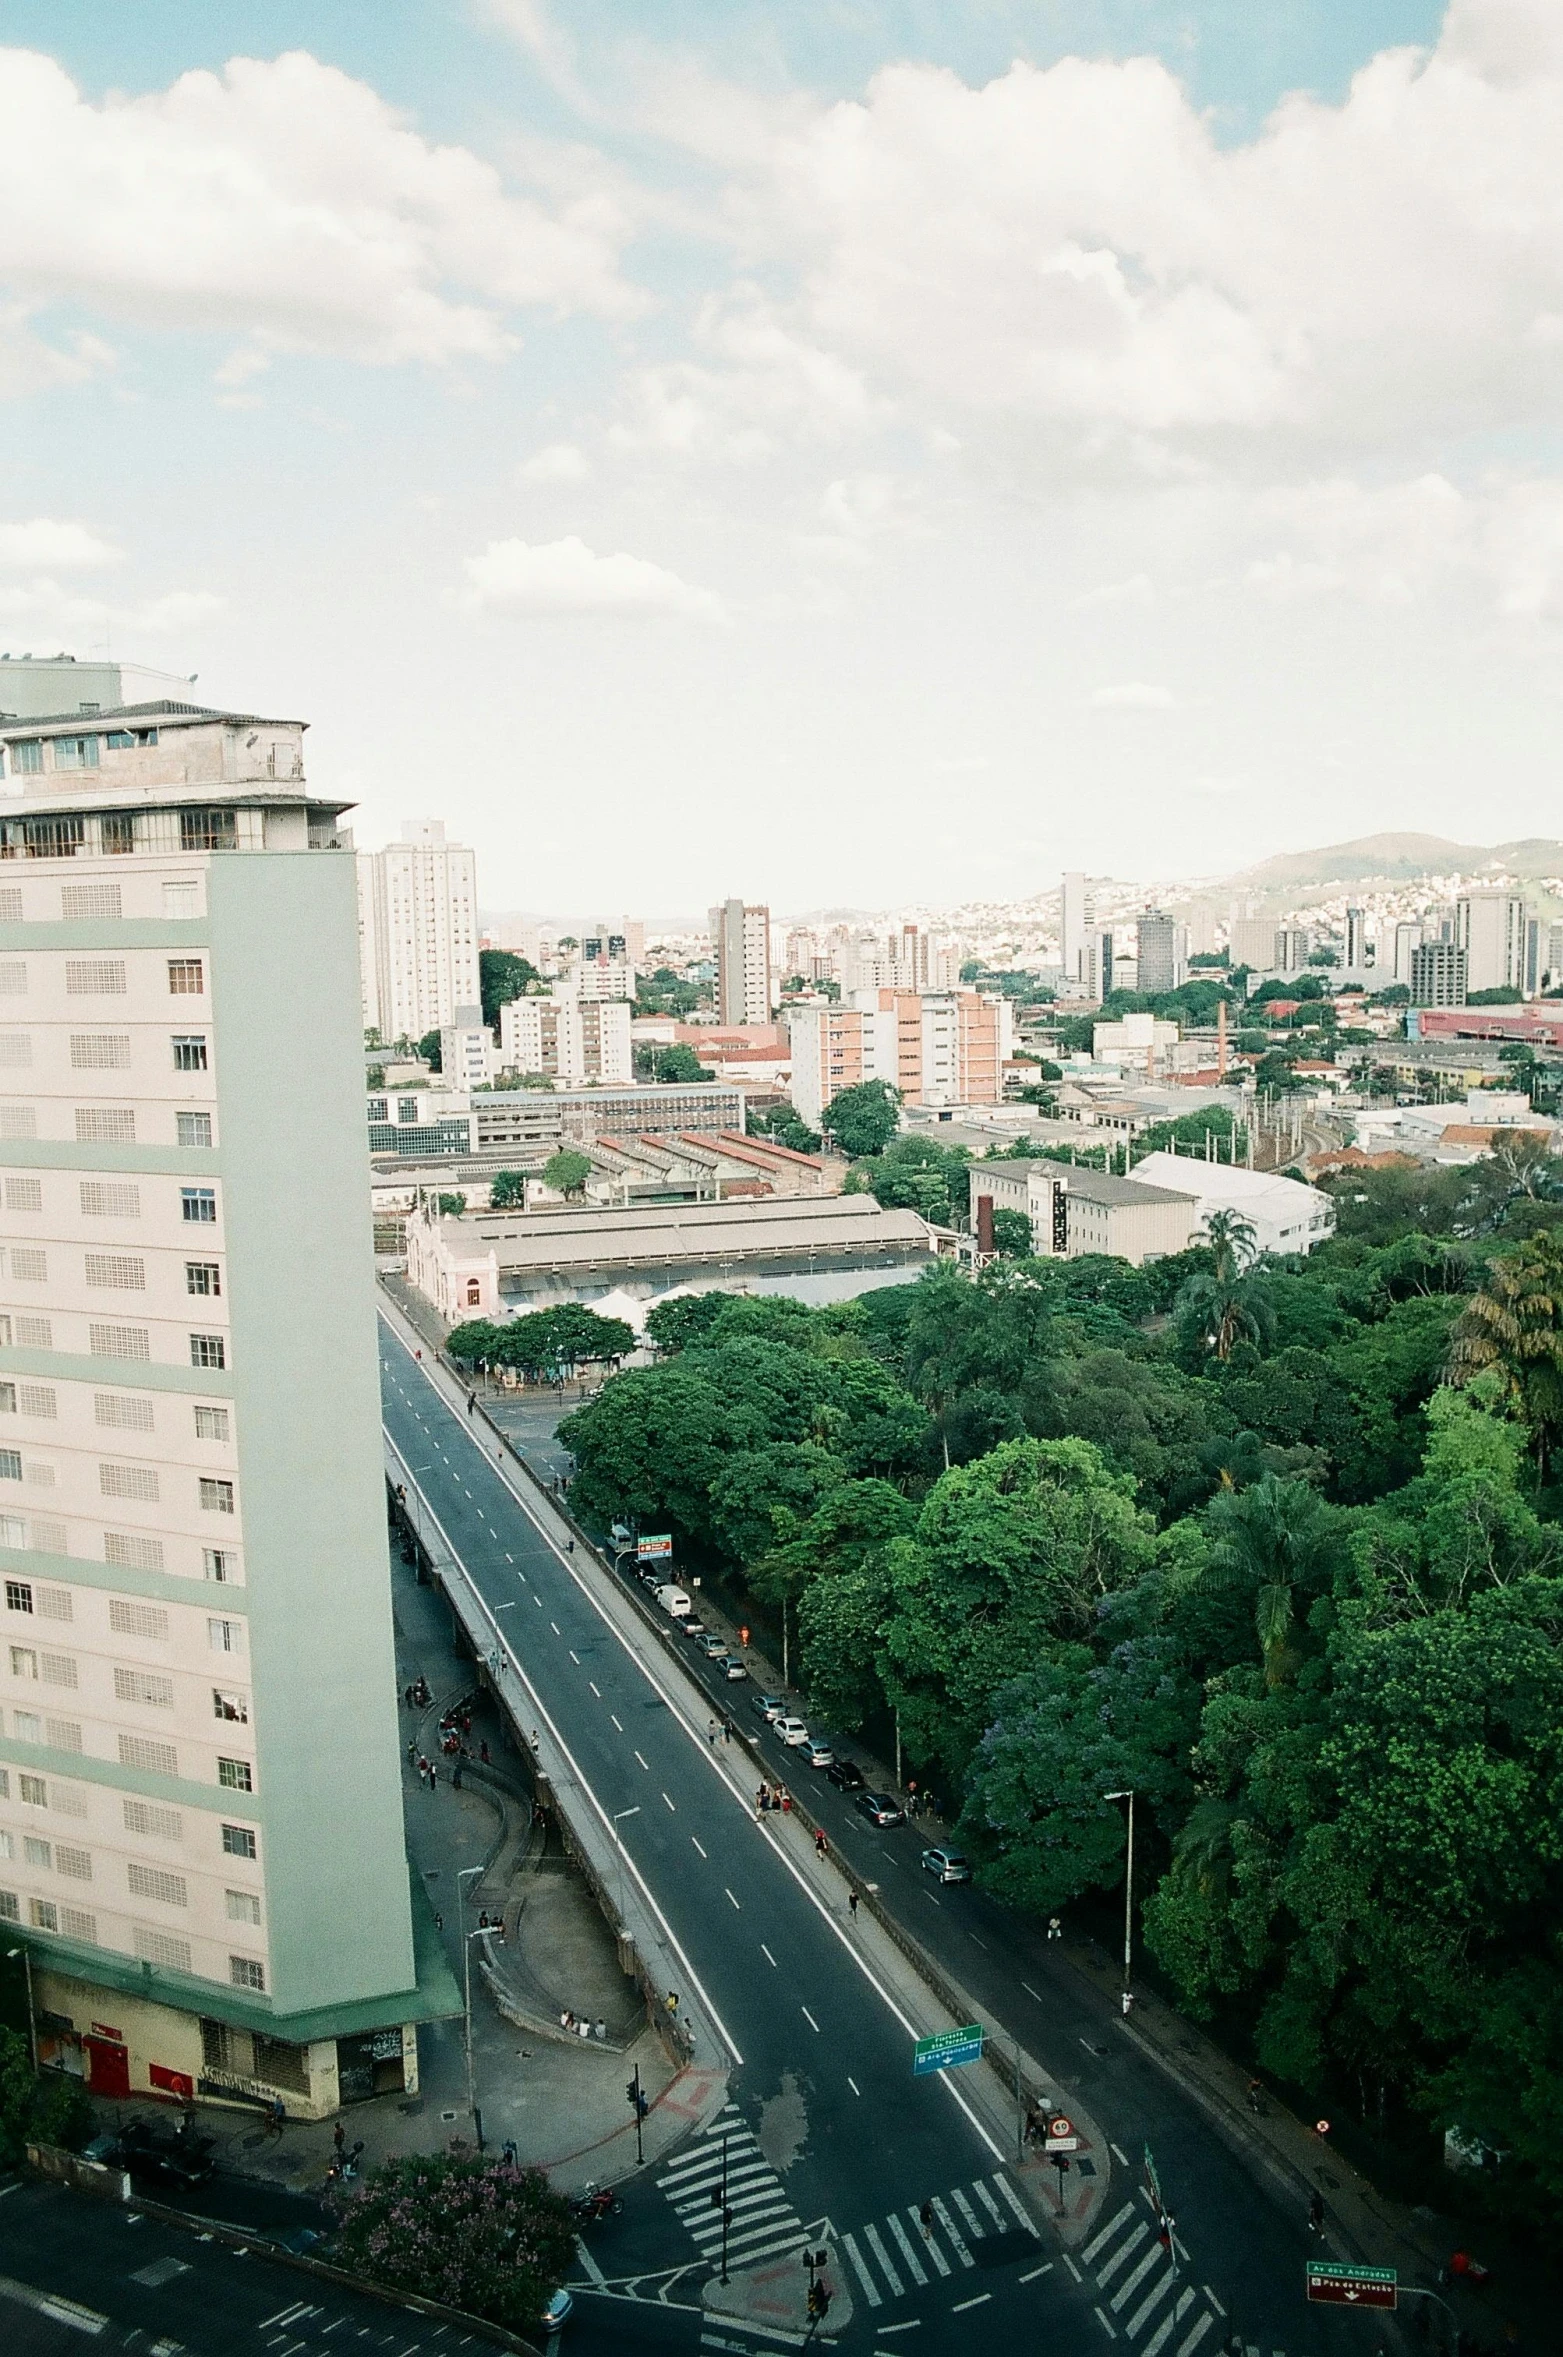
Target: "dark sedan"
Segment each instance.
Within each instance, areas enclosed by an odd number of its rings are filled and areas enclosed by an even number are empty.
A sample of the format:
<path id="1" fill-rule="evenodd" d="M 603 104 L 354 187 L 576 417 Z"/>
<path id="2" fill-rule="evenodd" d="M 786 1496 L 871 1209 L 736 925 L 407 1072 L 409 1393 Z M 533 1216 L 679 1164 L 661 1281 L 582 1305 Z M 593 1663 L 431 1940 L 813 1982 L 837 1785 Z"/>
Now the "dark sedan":
<path id="1" fill-rule="evenodd" d="M 851 1759 L 837 1756 L 826 1771 L 828 1780 L 841 1791 L 857 1791 L 863 1789 L 866 1781 L 858 1764 Z"/>

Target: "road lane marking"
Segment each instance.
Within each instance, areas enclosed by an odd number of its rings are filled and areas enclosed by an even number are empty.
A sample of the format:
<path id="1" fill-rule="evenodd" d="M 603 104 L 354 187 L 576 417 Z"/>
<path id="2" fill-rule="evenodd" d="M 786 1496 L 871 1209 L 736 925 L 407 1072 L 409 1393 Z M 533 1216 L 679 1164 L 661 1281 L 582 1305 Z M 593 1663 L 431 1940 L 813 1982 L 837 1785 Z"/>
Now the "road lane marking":
<path id="1" fill-rule="evenodd" d="M 995 2172 L 993 2182 L 1012 2210 L 1018 2223 L 1035 2235 L 1037 2230 L 1032 2219 L 1021 2203 L 1006 2175 L 1002 2172 Z"/>
<path id="2" fill-rule="evenodd" d="M 1138 2222 L 1115 2252 L 1096 2270 L 1098 2284 L 1104 2287 L 1110 2279 L 1148 2239 L 1149 2230 L 1143 2222 Z M 1151 2256 L 1153 2261 L 1160 2251 L 1159 2244 L 1153 2244 Z"/>
<path id="3" fill-rule="evenodd" d="M 1192 2353 L 1204 2336 L 1212 2327 L 1213 2319 L 1207 2310 L 1200 2317 L 1192 2329 L 1178 2346 L 1177 2357 L 1192 2357 Z"/>
<path id="4" fill-rule="evenodd" d="M 644 1771 L 649 1772 L 649 1765 L 637 1749 L 633 1755 Z"/>
<path id="5" fill-rule="evenodd" d="M 1117 2335 L 1116 2328 L 1110 2321 L 1100 2306 L 1095 2306 L 1094 2312 L 1098 2320 L 1109 2337 L 1115 2339 Z"/>
<path id="6" fill-rule="evenodd" d="M 1039 2279 L 1052 2270 L 1052 2262 L 1047 2262 L 1041 2266 L 1019 2277 L 1018 2280 L 1023 2286 Z"/>
<path id="7" fill-rule="evenodd" d="M 847 2083 L 853 2092 L 855 2097 L 861 2098 L 861 2091 L 849 2073 L 847 2079 Z"/>
<path id="8" fill-rule="evenodd" d="M 1226 2309 L 1209 2286 L 1205 2284 L 1202 2288 L 1205 2296 L 1221 2316 L 1225 2317 L 1227 2313 Z"/>
<path id="9" fill-rule="evenodd" d="M 741 1911 L 740 1903 L 736 1898 L 729 1887 L 724 1886 L 725 1891 L 730 1902 L 736 1910 Z"/>
<path id="10" fill-rule="evenodd" d="M 863 2228 L 863 2237 L 879 2264 L 880 2270 L 889 2286 L 893 2297 L 904 2296 L 905 2287 L 875 2225 L 869 2224 Z"/>
<path id="11" fill-rule="evenodd" d="M 1133 2214 L 1133 2202 L 1123 2205 L 1086 2246 L 1082 2255 L 1087 2264 L 1094 2264 L 1096 2255 L 1106 2245 Z"/>
<path id="12" fill-rule="evenodd" d="M 616 1715 L 610 1712 L 610 1718 L 617 1731 L 623 1733 L 622 1723 L 618 1721 Z"/>
<path id="13" fill-rule="evenodd" d="M 558 1624 L 550 1619 L 550 1627 L 553 1633 L 558 1637 L 561 1633 Z"/>
<path id="14" fill-rule="evenodd" d="M 983 2207 L 989 2214 L 994 2224 L 1002 2231 L 1007 2229 L 1007 2222 L 987 2185 L 980 2180 L 973 2183 L 972 2191 Z"/>
<path id="15" fill-rule="evenodd" d="M 767 1960 L 773 1968 L 777 1968 L 775 1959 L 764 1942 L 761 1942 L 762 1953 L 766 1956 Z"/>
<path id="16" fill-rule="evenodd" d="M 885 2221 L 900 2251 L 903 2262 L 919 2287 L 925 2287 L 929 2279 L 899 2217 L 891 2213 Z"/>
<path id="17" fill-rule="evenodd" d="M 806 2006 L 801 2006 L 800 2009 L 803 2013 L 805 2019 L 809 2021 L 811 2027 L 815 2030 L 816 2034 L 821 2034 L 819 2025 Z"/>
<path id="18" fill-rule="evenodd" d="M 1115 2158 L 1125 2167 L 1130 2166 L 1127 2154 L 1115 2143 L 1110 2143 L 1110 2149 Z"/>
<path id="19" fill-rule="evenodd" d="M 580 1666 L 580 1657 L 575 1653 L 573 1649 L 568 1649 L 570 1652 L 570 1659 L 578 1666 Z"/>
<path id="20" fill-rule="evenodd" d="M 672 1813 L 676 1813 L 676 1808 L 674 1803 L 665 1790 L 661 1794 L 665 1804 Z"/>
<path id="21" fill-rule="evenodd" d="M 707 1858 L 707 1853 L 702 1845 L 696 1837 L 691 1836 L 692 1844 L 703 1859 Z"/>
<path id="22" fill-rule="evenodd" d="M 595 1685 L 595 1683 L 589 1680 L 588 1684 L 595 1698 L 602 1699 L 600 1691 Z"/>
<path id="23" fill-rule="evenodd" d="M 1040 1994 L 1033 1989 L 1031 1985 L 1022 1981 L 1020 1986 L 1039 2003 L 1043 2002 Z"/>
<path id="24" fill-rule="evenodd" d="M 991 2301 L 993 2295 L 989 2293 L 983 2293 L 972 2297 L 960 2303 L 956 2303 L 952 2308 L 951 2313 L 956 2315 Z"/>
<path id="25" fill-rule="evenodd" d="M 848 2232 L 842 2236 L 842 2245 L 860 2282 L 871 2307 L 877 2308 L 883 2305 L 883 2298 L 873 2277 L 862 2257 L 853 2235 Z"/>

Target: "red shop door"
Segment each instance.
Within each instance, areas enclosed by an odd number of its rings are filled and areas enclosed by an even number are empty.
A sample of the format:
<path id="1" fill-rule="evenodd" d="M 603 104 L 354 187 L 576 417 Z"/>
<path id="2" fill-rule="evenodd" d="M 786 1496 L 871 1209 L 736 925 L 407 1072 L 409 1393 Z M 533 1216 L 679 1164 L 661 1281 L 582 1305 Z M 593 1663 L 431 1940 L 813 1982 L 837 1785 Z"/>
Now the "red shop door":
<path id="1" fill-rule="evenodd" d="M 128 2097 L 131 2093 L 128 2062 L 128 2050 L 125 2044 L 90 2035 L 83 2038 L 88 2060 L 87 2079 L 93 2092 L 106 2097 Z"/>

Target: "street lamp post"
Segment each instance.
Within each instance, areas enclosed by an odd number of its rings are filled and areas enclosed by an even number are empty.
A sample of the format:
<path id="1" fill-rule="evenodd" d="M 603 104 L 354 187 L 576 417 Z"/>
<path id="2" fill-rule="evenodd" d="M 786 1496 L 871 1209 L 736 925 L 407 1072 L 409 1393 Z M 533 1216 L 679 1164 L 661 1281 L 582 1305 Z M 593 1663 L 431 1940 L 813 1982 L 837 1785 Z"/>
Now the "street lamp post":
<path id="1" fill-rule="evenodd" d="M 621 1932 L 625 1927 L 625 1863 L 626 1853 L 623 1838 L 618 1829 L 621 1822 L 640 1813 L 639 1804 L 613 1814 L 611 1819 L 618 1856 L 619 1910 Z"/>
<path id="2" fill-rule="evenodd" d="M 1132 1921 L 1134 1854 L 1134 1814 L 1135 1794 L 1132 1789 L 1107 1793 L 1104 1798 L 1111 1801 L 1124 1800 L 1128 1801 L 1122 2009 L 1126 2017 L 1132 2006 Z"/>
<path id="3" fill-rule="evenodd" d="M 35 2075 L 39 2067 L 30 1949 L 24 1946 L 7 1951 L 7 1960 L 15 1960 L 19 1957 L 23 1960 L 26 1986 L 30 2059 Z"/>
<path id="4" fill-rule="evenodd" d="M 467 1881 L 485 1871 L 479 1866 L 458 1871 L 456 1876 L 464 1969 L 464 2034 L 467 2100 L 469 2113 L 475 2124 L 478 2146 L 482 2149 L 481 2127 L 475 2104 L 470 1971 L 471 1951 L 471 1938 L 466 1925 Z"/>

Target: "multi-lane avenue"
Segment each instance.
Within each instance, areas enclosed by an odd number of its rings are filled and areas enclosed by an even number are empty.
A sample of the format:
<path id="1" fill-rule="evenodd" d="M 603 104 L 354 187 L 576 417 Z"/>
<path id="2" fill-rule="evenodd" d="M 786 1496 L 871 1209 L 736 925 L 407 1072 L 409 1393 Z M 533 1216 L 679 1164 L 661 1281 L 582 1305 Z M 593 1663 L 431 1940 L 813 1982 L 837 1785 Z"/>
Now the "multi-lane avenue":
<path id="1" fill-rule="evenodd" d="M 816 1885 L 754 1819 L 751 1779 L 737 1749 L 706 1741 L 709 1714 L 683 1668 L 627 1637 L 602 1590 L 611 1576 L 560 1549 L 528 1502 L 523 1479 L 496 1460 L 387 1320 L 381 1326 L 386 1432 L 575 1765 L 656 1901 L 720 2051 L 698 2057 L 730 2066 L 729 2112 L 629 2188 L 626 2212 L 593 2246 L 597 2264 L 612 2282 L 688 2266 L 688 2308 L 582 2297 L 571 2330 L 582 2348 L 699 2347 L 698 2285 L 712 2250 L 714 2152 L 728 2138 L 730 2267 L 800 2251 L 828 2224 L 855 2307 L 846 2345 L 933 2353 L 1022 2332 L 1080 2351 L 1126 2341 L 1139 2357 L 1215 2357 L 1243 2313 L 1243 2341 L 1295 2357 L 1336 2348 L 1335 2321 L 1301 2306 L 1305 2222 L 1287 2216 L 1129 2042 L 1104 2038 L 1100 2013 L 1008 1955 L 1009 1918 L 973 1890 L 922 1891 L 914 1832 L 885 1836 L 809 1785 L 834 1839 L 959 1978 L 1068 2086 L 1081 2084 L 1121 2159 L 1089 2242 L 1072 2255 L 1034 2232 L 1001 2143 L 950 2079 L 912 2077 L 913 2026 Z M 1137 2192 L 1138 2145 L 1152 2136 L 1176 2192 L 1179 2250 L 1166 2253 Z"/>

